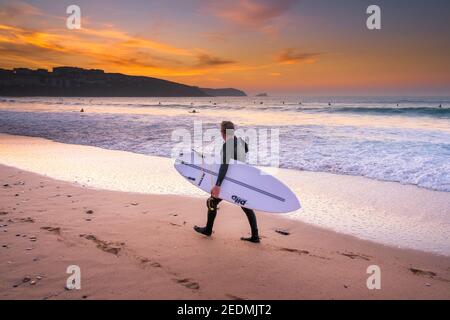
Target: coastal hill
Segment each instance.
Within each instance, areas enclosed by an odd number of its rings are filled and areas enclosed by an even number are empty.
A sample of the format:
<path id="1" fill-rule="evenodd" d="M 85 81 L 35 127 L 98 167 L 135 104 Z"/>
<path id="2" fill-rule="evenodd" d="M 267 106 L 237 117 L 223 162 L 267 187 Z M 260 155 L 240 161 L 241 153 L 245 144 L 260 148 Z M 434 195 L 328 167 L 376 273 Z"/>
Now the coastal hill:
<path id="1" fill-rule="evenodd" d="M 230 88 L 224 89 L 213 89 L 196 87 L 151 77 L 137 76 L 131 76 L 118 73 L 106 73 L 102 70 L 98 69 L 85 69 L 74 67 L 54 67 L 52 73 L 45 69 L 40 69 L 34 70 L 26 68 L 15 68 L 12 70 L 0 69 L 0 95 L 5 96 L 80 96 L 99 97 L 103 96 L 114 97 L 197 97 L 237 95 L 245 96 L 246 94 L 242 91 Z"/>
<path id="2" fill-rule="evenodd" d="M 199 88 L 208 95 L 211 96 L 246 96 L 246 93 L 240 90 L 232 88 L 210 89 L 212 88 Z"/>

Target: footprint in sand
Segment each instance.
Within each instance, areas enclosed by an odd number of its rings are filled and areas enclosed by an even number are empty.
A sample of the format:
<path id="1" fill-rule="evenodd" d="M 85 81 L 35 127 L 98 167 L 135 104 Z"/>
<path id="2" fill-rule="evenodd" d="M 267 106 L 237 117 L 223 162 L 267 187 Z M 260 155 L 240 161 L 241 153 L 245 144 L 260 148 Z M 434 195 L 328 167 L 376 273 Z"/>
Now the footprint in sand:
<path id="1" fill-rule="evenodd" d="M 308 255 L 309 253 L 310 252 L 306 250 L 302 250 L 291 248 L 282 248 L 279 250 L 284 251 L 291 252 L 293 253 L 304 254 Z"/>
<path id="2" fill-rule="evenodd" d="M 98 248 L 105 252 L 115 254 L 113 255 L 118 255 L 125 243 L 121 243 L 107 242 L 99 239 L 95 236 L 90 234 L 88 235 L 80 235 L 80 237 L 83 237 L 88 240 L 92 241 L 96 244 Z"/>
<path id="3" fill-rule="evenodd" d="M 423 270 L 414 268 L 408 268 L 408 270 L 412 272 L 415 275 L 428 277 L 433 278 L 437 276 L 437 273 L 430 271 Z"/>
<path id="4" fill-rule="evenodd" d="M 370 258 L 372 257 L 363 254 L 359 254 L 351 252 L 342 253 L 338 252 L 339 254 L 347 257 L 351 259 L 362 259 L 360 260 L 370 261 Z"/>
<path id="5" fill-rule="evenodd" d="M 45 227 L 41 227 L 41 229 L 46 230 L 52 233 L 54 233 L 60 235 L 61 231 L 62 230 L 58 227 L 53 227 L 47 226 Z"/>
<path id="6" fill-rule="evenodd" d="M 190 279 L 189 278 L 185 278 L 183 279 L 175 279 L 176 282 L 183 285 L 184 286 L 190 289 L 197 290 L 201 287 L 200 286 L 197 282 L 190 281 Z"/>
<path id="7" fill-rule="evenodd" d="M 446 278 L 439 276 L 438 275 L 436 272 L 423 270 L 411 267 L 407 269 L 412 272 L 414 275 L 428 277 L 435 280 L 442 281 L 448 283 L 450 283 L 450 280 Z"/>
<path id="8" fill-rule="evenodd" d="M 174 223 L 170 222 L 169 224 L 173 226 L 176 226 L 181 227 L 181 225 L 179 224 Z"/>
<path id="9" fill-rule="evenodd" d="M 280 248 L 279 250 L 288 252 L 295 253 L 302 255 L 307 255 L 311 257 L 327 260 L 331 260 L 330 258 L 313 254 L 306 250 L 302 250 L 291 248 Z"/>
<path id="10" fill-rule="evenodd" d="M 284 236 L 290 235 L 290 232 L 286 231 L 288 230 L 276 229 L 275 232 L 280 234 L 282 235 L 286 235 Z"/>
<path id="11" fill-rule="evenodd" d="M 150 259 L 143 257 L 141 257 L 137 259 L 141 260 L 140 261 L 140 263 L 142 266 L 151 265 L 149 266 L 157 268 L 156 267 L 160 268 L 163 266 L 160 263 L 149 260 Z"/>

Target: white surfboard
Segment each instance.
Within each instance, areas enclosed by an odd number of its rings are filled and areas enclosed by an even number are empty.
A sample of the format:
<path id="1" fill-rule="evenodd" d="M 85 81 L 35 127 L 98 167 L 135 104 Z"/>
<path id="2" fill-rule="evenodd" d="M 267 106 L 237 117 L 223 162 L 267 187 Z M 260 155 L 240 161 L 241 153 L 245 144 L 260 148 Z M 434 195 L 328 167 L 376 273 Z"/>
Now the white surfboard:
<path id="1" fill-rule="evenodd" d="M 283 213 L 290 212 L 300 209 L 300 204 L 295 194 L 283 183 L 272 175 L 263 172 L 257 168 L 241 162 L 236 161 L 236 163 L 230 164 L 225 178 L 221 186 L 220 198 L 231 203 L 248 208 L 258 210 L 275 213 Z M 175 168 L 181 175 L 191 183 L 209 194 L 212 187 L 215 185 L 220 167 L 220 163 L 210 164 L 200 153 L 193 151 L 181 153 L 175 162 Z"/>

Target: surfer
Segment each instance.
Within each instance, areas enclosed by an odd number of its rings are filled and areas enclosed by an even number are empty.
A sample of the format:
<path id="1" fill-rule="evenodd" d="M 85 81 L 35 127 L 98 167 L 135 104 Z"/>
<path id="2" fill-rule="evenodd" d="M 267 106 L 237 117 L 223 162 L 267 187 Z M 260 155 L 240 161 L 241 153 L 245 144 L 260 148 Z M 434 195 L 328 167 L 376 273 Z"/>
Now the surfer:
<path id="1" fill-rule="evenodd" d="M 219 198 L 221 185 L 226 175 L 231 158 L 245 163 L 245 155 L 248 151 L 248 146 L 246 142 L 234 135 L 235 125 L 230 121 L 223 121 L 221 124 L 221 134 L 225 142 L 222 147 L 221 156 L 221 164 L 215 186 L 211 189 L 211 197 L 207 199 L 207 223 L 205 227 L 194 226 L 194 230 L 207 236 L 211 235 L 214 222 L 217 212 L 217 206 L 223 200 Z M 260 240 L 258 232 L 256 216 L 253 210 L 243 207 L 241 207 L 248 219 L 251 229 L 251 237 L 241 237 L 241 240 L 248 241 L 259 244 Z"/>

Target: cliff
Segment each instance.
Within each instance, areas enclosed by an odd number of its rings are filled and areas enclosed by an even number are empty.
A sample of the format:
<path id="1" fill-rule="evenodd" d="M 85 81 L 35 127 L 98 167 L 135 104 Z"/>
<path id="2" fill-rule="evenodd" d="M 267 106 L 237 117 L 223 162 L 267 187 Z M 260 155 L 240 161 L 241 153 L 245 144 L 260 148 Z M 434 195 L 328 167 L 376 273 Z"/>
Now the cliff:
<path id="1" fill-rule="evenodd" d="M 156 96 L 167 97 L 201 97 L 214 95 L 214 89 L 203 89 L 196 87 L 151 77 L 137 76 L 131 76 L 118 73 L 106 73 L 102 70 L 96 69 L 85 69 L 73 67 L 55 67 L 52 73 L 44 69 L 33 70 L 25 68 L 16 68 L 12 70 L 0 69 L 0 95 L 5 96 L 80 96 L 97 97 L 101 96 L 116 97 L 152 97 Z M 225 89 L 217 89 L 219 93 Z"/>

